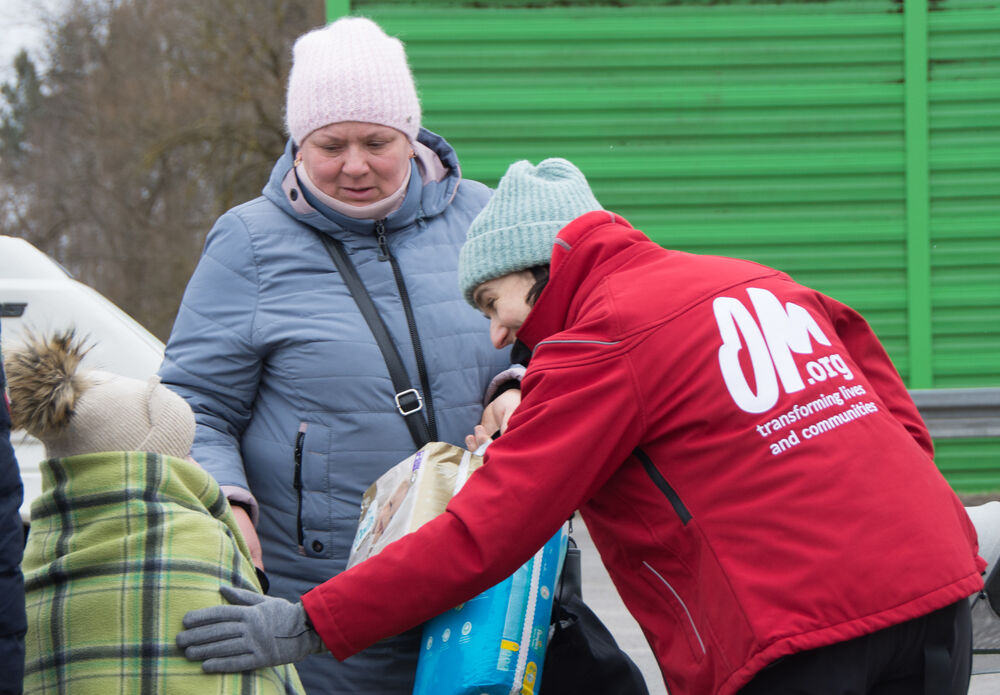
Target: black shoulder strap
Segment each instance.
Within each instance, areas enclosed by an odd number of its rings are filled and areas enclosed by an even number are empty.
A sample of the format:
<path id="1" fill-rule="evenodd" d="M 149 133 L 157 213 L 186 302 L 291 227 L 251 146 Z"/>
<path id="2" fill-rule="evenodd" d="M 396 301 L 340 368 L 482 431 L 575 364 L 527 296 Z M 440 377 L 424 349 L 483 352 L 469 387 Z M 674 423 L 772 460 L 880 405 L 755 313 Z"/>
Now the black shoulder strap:
<path id="1" fill-rule="evenodd" d="M 339 241 L 323 233 L 318 234 L 372 332 L 383 355 L 396 393 L 394 398 L 397 411 L 403 415 L 417 449 L 430 441 L 428 426 L 420 412 L 423 408 L 423 399 L 419 391 L 411 385 L 401 358 L 375 305 L 356 270 Z"/>

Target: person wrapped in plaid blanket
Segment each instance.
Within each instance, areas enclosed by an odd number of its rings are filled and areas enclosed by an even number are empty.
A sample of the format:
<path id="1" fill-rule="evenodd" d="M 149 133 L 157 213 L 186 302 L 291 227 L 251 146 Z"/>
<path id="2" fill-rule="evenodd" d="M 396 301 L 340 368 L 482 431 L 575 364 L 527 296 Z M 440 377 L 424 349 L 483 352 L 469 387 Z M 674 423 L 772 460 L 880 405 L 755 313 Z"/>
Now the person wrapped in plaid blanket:
<path id="1" fill-rule="evenodd" d="M 188 609 L 221 604 L 220 587 L 234 587 L 261 596 L 261 587 L 248 550 L 218 483 L 187 457 L 194 435 L 194 418 L 186 402 L 161 385 L 155 376 L 146 382 L 79 367 L 86 350 L 71 330 L 44 339 L 29 334 L 24 344 L 12 347 L 6 355 L 13 423 L 42 440 L 49 458 L 41 464 L 43 491 L 31 506 L 31 526 L 23 562 L 28 620 L 24 694 L 189 693 L 288 695 L 303 693 L 294 665 L 230 674 L 205 674 L 197 663 L 187 661 L 173 640 Z"/>

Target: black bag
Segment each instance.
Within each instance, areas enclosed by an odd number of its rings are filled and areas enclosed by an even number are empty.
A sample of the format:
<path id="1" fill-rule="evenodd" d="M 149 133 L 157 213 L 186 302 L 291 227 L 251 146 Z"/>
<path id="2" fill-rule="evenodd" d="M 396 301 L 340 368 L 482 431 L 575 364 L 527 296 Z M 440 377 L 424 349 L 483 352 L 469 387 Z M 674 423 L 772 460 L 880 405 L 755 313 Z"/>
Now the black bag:
<path id="1" fill-rule="evenodd" d="M 648 690 L 641 672 L 633 661 L 618 645 L 613 636 L 599 618 L 583 601 L 580 550 L 571 536 L 562 576 L 553 607 L 551 638 L 547 647 L 539 695 L 648 695 Z"/>

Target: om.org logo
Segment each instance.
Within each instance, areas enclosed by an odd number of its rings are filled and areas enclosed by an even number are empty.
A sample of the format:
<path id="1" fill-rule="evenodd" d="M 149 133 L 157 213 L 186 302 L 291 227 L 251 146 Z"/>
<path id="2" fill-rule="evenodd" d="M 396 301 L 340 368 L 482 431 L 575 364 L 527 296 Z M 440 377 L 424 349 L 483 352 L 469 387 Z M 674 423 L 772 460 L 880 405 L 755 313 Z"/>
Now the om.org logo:
<path id="1" fill-rule="evenodd" d="M 793 353 L 806 355 L 815 353 L 814 342 L 824 346 L 832 345 L 808 310 L 791 302 L 783 305 L 772 292 L 759 288 L 748 288 L 747 292 L 755 317 L 741 300 L 731 297 L 717 297 L 712 304 L 722 342 L 718 354 L 720 367 L 726 387 L 737 406 L 749 413 L 762 413 L 773 407 L 779 399 L 779 382 L 784 392 L 790 394 L 804 389 L 807 383 L 811 385 L 832 378 L 853 380 L 854 375 L 841 355 L 837 353 L 821 356 L 804 364 L 805 377 L 793 359 Z M 756 391 L 751 385 L 740 364 L 739 352 L 747 348 Z"/>

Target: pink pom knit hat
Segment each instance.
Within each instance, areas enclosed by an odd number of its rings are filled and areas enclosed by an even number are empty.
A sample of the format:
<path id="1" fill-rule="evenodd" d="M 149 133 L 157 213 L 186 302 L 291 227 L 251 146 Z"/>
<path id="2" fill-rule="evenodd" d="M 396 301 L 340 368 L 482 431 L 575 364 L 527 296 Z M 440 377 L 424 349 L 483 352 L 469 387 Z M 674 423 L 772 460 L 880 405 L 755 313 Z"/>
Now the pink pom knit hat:
<path id="1" fill-rule="evenodd" d="M 389 36 L 373 21 L 360 17 L 344 17 L 326 26 L 303 34 L 293 45 L 293 64 L 288 83 L 286 110 L 287 128 L 295 143 L 300 144 L 315 129 L 337 122 L 352 121 L 371 123 L 392 127 L 404 133 L 411 142 L 415 143 L 421 122 L 421 110 L 415 86 L 402 43 L 397 39 Z"/>

